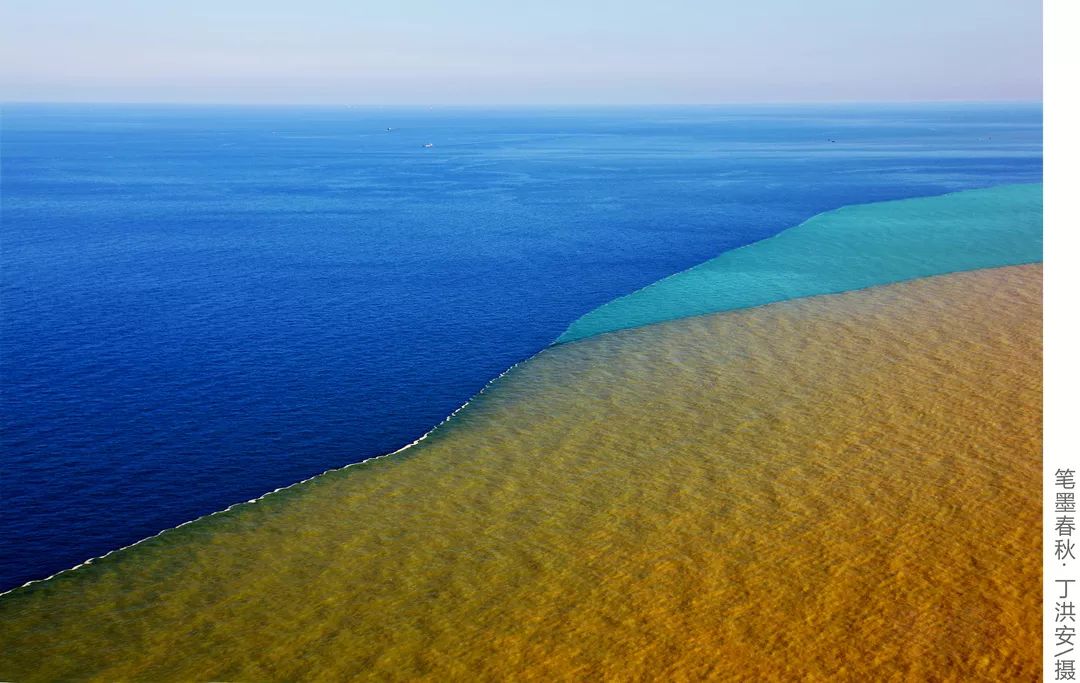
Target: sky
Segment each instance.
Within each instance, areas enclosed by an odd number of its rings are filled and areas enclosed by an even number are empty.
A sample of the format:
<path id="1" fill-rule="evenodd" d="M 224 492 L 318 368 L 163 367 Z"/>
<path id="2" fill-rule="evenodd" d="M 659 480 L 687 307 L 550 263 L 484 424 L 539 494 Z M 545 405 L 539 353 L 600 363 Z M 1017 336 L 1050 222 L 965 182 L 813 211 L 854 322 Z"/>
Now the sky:
<path id="1" fill-rule="evenodd" d="M 80 0 L 3 0 L 0 4 L 0 101 L 354 104 L 580 104 L 711 104 L 748 102 L 1040 100 L 1042 91 L 1041 1 L 1037 0 L 492 0 L 260 0 Z"/>

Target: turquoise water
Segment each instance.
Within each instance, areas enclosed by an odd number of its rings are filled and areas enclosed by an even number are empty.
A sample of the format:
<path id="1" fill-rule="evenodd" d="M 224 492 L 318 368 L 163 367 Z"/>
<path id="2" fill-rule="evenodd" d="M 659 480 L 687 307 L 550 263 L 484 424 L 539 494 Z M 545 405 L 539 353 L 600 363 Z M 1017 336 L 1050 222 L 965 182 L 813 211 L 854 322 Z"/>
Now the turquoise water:
<path id="1" fill-rule="evenodd" d="M 560 344 L 608 332 L 686 317 L 762 305 L 788 299 L 846 291 L 945 273 L 1042 261 L 1042 183 L 1002 186 L 929 197 L 849 206 L 821 214 L 775 236 L 726 253 L 604 305 L 579 318 L 557 340 Z"/>

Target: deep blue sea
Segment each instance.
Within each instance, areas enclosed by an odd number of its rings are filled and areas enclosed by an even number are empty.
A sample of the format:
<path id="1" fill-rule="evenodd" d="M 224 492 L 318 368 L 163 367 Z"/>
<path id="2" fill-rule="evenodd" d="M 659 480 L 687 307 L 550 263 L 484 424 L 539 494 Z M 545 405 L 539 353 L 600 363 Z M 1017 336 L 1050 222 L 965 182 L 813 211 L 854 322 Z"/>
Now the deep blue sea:
<path id="1" fill-rule="evenodd" d="M 0 360 L 3 423 L 0 492 L 0 590 L 41 577 L 186 521 L 324 471 L 399 448 L 428 430 L 503 370 L 553 341 L 575 318 L 621 294 L 842 205 L 1041 179 L 1041 106 L 986 105 L 557 109 L 308 108 L 8 104 L 1 113 Z"/>

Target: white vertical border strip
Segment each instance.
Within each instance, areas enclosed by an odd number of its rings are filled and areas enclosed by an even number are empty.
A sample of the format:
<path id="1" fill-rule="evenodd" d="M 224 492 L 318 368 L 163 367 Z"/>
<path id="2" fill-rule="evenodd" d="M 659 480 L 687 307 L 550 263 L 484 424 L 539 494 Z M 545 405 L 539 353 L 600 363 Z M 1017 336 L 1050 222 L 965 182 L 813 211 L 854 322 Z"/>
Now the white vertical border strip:
<path id="1" fill-rule="evenodd" d="M 1054 472 L 1059 468 L 1080 469 L 1080 401 L 1075 390 L 1080 386 L 1080 302 L 1080 210 L 1080 107 L 1076 106 L 1080 97 L 1080 5 L 1074 0 L 1045 0 L 1044 9 L 1044 189 L 1045 229 L 1044 312 L 1045 320 L 1043 506 L 1043 681 L 1055 681 L 1054 602 L 1059 586 L 1054 579 L 1080 579 L 1080 562 L 1072 560 L 1066 568 L 1054 559 Z M 1080 601 L 1080 581 L 1069 586 L 1069 600 Z M 1080 664 L 1080 647 L 1071 654 Z M 1039 4 L 1031 1 L 1033 12 Z"/>

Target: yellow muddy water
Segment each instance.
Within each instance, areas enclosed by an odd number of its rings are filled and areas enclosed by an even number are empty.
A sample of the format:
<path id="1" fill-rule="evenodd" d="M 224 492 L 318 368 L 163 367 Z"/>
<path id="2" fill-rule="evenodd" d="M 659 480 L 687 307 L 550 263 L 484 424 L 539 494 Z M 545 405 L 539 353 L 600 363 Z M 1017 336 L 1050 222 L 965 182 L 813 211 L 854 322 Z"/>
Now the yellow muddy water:
<path id="1" fill-rule="evenodd" d="M 1037 680 L 1040 670 L 1041 265 L 962 273 L 626 330 L 552 348 L 504 376 L 444 427 L 403 454 L 352 467 L 171 532 L 77 570 L 0 598 L 0 679 L 20 680 L 599 680 Z"/>

